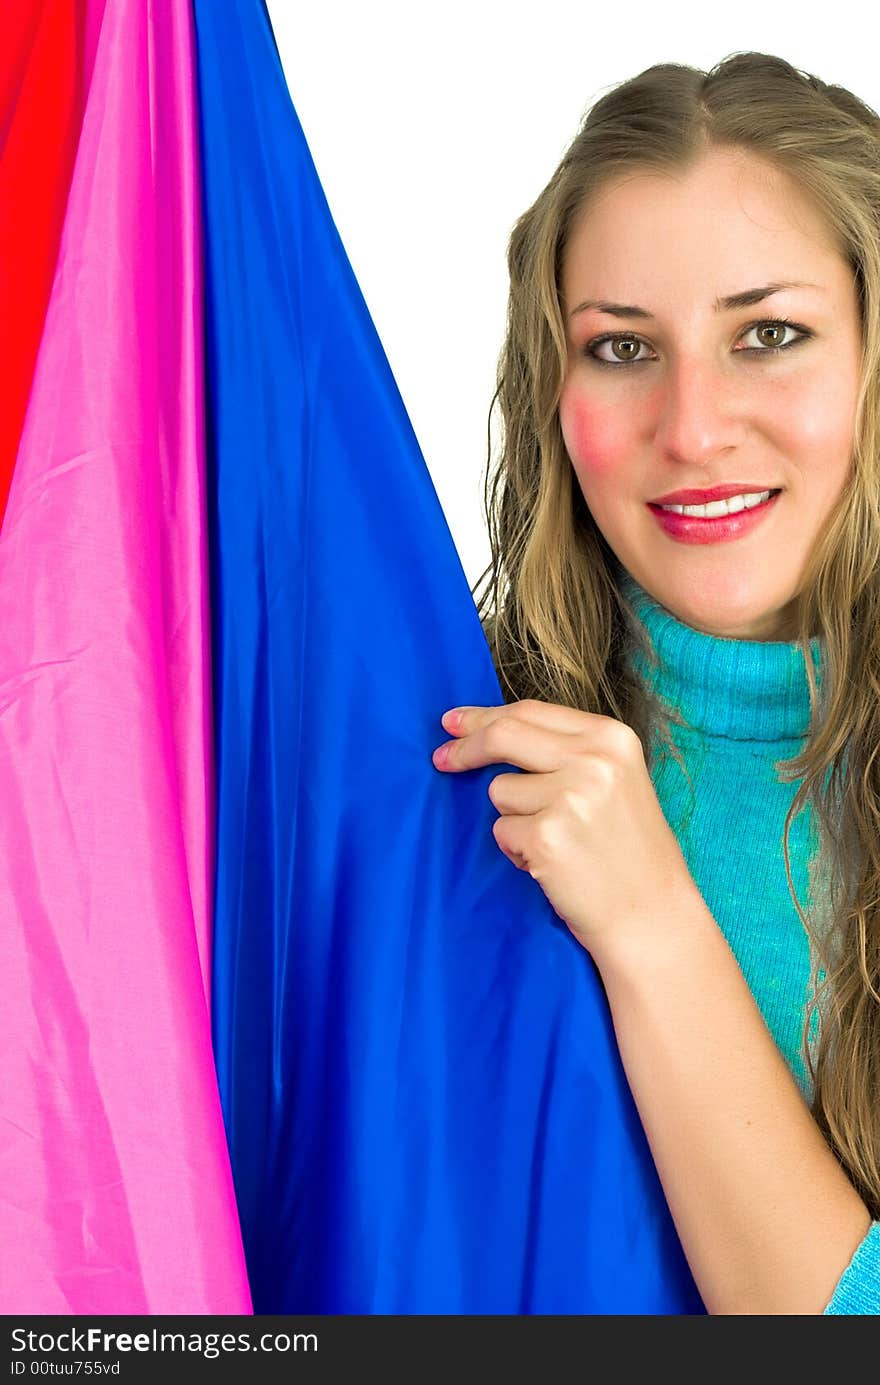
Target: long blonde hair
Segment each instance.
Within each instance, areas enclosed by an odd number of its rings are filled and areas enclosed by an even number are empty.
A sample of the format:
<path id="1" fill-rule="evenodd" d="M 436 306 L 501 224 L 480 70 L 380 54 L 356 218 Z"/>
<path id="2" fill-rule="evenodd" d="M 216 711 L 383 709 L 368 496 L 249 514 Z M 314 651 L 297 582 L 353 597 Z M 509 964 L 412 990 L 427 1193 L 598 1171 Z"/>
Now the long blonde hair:
<path id="1" fill-rule="evenodd" d="M 659 63 L 607 92 L 591 108 L 545 189 L 515 224 L 508 243 L 509 307 L 491 407 L 484 503 L 492 560 L 472 589 L 506 700 L 534 697 L 626 720 L 638 732 L 649 763 L 657 726 L 669 746 L 669 709 L 661 709 L 632 674 L 623 654 L 638 622 L 620 590 L 621 566 L 590 515 L 566 452 L 557 409 L 569 361 L 559 284 L 564 251 L 577 216 L 604 184 L 631 170 L 681 173 L 711 148 L 734 148 L 752 153 L 793 178 L 823 214 L 841 254 L 854 271 L 862 317 L 862 371 L 853 442 L 853 464 L 845 490 L 813 550 L 798 606 L 798 641 L 804 653 L 812 715 L 803 753 L 777 765 L 788 783 L 803 777 L 786 818 L 782 842 L 790 891 L 811 942 L 812 1002 L 804 1019 L 803 1042 L 814 1094 L 812 1111 L 827 1140 L 875 1218 L 880 1216 L 880 116 L 843 87 L 827 84 L 780 58 L 755 52 L 732 54 L 707 72 L 679 64 Z M 823 909 L 803 909 L 794 889 L 789 858 L 789 828 L 805 803 L 811 803 L 820 829 L 820 866 L 812 868 L 814 880 L 826 880 Z M 500 405 L 504 435 L 497 462 L 492 466 L 491 418 L 496 401 Z M 812 633 L 823 636 L 823 661 L 819 688 L 808 644 Z M 812 1017 L 819 1044 L 807 1042 Z"/>

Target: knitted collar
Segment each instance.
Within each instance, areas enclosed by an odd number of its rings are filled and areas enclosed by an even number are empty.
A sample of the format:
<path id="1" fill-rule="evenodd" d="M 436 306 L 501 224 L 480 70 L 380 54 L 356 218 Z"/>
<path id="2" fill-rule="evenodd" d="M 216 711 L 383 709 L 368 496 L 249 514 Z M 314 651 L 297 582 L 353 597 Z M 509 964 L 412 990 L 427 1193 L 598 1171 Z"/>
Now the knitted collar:
<path id="1" fill-rule="evenodd" d="M 698 631 L 679 620 L 650 595 L 624 570 L 619 585 L 645 627 L 661 665 L 655 672 L 634 643 L 628 652 L 630 665 L 643 680 L 647 679 L 664 700 L 677 707 L 692 726 L 701 733 L 741 741 L 776 742 L 801 738 L 806 734 L 810 715 L 809 690 L 803 653 L 797 642 L 770 642 L 729 639 Z M 821 689 L 821 638 L 815 637 L 809 642 Z"/>

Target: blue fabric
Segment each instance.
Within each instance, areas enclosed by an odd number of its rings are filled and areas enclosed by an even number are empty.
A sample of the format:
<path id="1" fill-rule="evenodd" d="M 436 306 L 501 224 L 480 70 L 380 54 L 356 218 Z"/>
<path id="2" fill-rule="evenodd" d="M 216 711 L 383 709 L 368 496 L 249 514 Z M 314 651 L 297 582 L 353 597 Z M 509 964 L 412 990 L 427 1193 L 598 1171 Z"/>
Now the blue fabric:
<path id="1" fill-rule="evenodd" d="M 781 846 L 785 817 L 801 780 L 785 783 L 775 766 L 803 751 L 810 718 L 809 690 L 803 653 L 796 642 L 728 640 L 695 630 L 674 616 L 625 572 L 619 585 L 646 631 L 658 664 L 653 668 L 635 645 L 630 647 L 631 666 L 645 684 L 686 719 L 688 727 L 670 726 L 670 732 L 694 791 L 677 760 L 656 740 L 651 775 L 664 814 L 675 832 L 694 879 L 739 964 L 774 1039 L 807 1101 L 813 1093 L 801 1048 L 804 1016 L 809 996 L 810 962 L 808 939 L 789 892 Z M 841 1276 L 825 1314 L 880 1314 L 880 1223 L 873 1223 Z M 802 902 L 814 893 L 809 868 L 820 843 L 811 810 L 806 806 L 792 822 L 790 837 L 792 876 Z M 822 644 L 816 637 L 811 642 L 811 658 L 822 688 Z"/>
<path id="2" fill-rule="evenodd" d="M 208 432 L 217 771 L 217 838 L 214 994 L 215 1050 L 255 1308 L 258 1313 L 702 1313 L 621 1067 L 599 977 L 531 878 L 513 868 L 494 843 L 488 781 L 504 767 L 445 777 L 430 764 L 443 710 L 458 703 L 498 704 L 503 700 L 468 586 L 401 398 L 329 212 L 291 101 L 265 8 L 258 0 L 194 0 L 204 187 L 209 428 Z"/>

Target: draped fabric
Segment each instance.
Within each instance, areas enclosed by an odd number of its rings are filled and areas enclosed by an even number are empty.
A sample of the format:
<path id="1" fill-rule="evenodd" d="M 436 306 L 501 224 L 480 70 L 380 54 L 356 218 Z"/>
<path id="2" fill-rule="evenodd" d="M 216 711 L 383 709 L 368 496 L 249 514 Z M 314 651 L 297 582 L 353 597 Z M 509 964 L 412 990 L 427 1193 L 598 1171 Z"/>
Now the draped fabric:
<path id="1" fill-rule="evenodd" d="M 84 50 L 87 0 L 13 0 L 0 6 L 0 324 L 0 523 L 1 527 L 54 272 L 58 245 L 82 117 L 82 105 L 93 54 Z"/>
<path id="2" fill-rule="evenodd" d="M 263 1313 L 700 1313 L 702 1308 L 678 1243 L 621 1066 L 599 977 L 530 877 L 516 870 L 495 845 L 487 784 L 504 766 L 445 777 L 430 764 L 444 709 L 459 704 L 497 705 L 503 699 L 471 595 L 409 420 L 332 218 L 289 96 L 265 6 L 258 0 L 194 0 L 205 215 L 208 463 L 217 810 L 213 1020 L 216 1058 L 255 1311 Z"/>
<path id="3" fill-rule="evenodd" d="M 251 1308 L 211 1047 L 209 997 L 214 784 L 204 477 L 203 300 L 199 177 L 190 0 L 89 0 L 4 9 L 3 34 L 19 24 L 17 42 L 1 52 L 4 145 L 0 176 L 4 210 L 0 281 L 11 316 L 3 323 L 4 396 L 0 461 L 15 460 L 0 541 L 0 961 L 5 991 L 0 1013 L 0 1313 L 237 1313 Z"/>
<path id="4" fill-rule="evenodd" d="M 0 1013 L 0 1313 L 702 1313 L 624 1076 L 599 976 L 531 878 L 513 867 L 495 845 L 487 784 L 504 766 L 447 777 L 430 763 L 446 707 L 503 700 L 473 601 L 410 422 L 326 202 L 286 85 L 264 0 L 25 0 L 0 12 L 0 308 L 4 314 L 0 455 L 0 955 L 6 994 Z"/>

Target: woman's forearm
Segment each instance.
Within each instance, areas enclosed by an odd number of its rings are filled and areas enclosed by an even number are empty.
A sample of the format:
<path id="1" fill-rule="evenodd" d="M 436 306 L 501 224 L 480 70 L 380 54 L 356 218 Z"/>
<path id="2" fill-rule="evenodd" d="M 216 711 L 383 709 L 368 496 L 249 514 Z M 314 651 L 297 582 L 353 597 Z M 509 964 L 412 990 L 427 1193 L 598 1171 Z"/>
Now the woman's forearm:
<path id="1" fill-rule="evenodd" d="M 640 933 L 639 946 L 608 944 L 605 955 L 595 957 L 606 989 L 623 1064 L 688 1262 L 708 1311 L 714 1314 L 821 1314 L 872 1218 L 831 1152 L 771 1036 L 731 950 L 695 885 L 675 900 L 658 900 L 657 914 Z"/>

